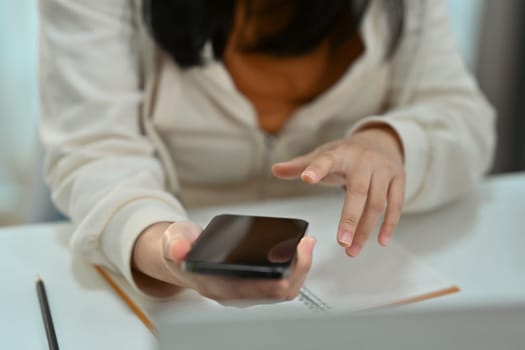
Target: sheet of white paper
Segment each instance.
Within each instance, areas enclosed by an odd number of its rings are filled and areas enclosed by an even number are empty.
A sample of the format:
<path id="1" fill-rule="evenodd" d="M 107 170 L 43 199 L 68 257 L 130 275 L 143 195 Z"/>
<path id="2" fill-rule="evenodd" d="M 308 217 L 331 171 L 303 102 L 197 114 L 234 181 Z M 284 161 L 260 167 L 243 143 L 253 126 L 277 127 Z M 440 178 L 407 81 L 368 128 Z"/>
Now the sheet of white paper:
<path id="1" fill-rule="evenodd" d="M 227 213 L 236 214 L 295 217 L 310 221 L 309 234 L 317 237 L 313 266 L 305 284 L 308 289 L 332 309 L 353 311 L 388 305 L 420 296 L 454 287 L 453 283 L 393 241 L 388 247 L 382 247 L 377 242 L 376 237 L 372 236 L 357 259 L 348 257 L 336 241 L 336 232 L 340 211 L 334 209 L 334 195 L 306 201 L 298 199 L 275 201 L 254 205 L 221 206 L 190 211 L 190 218 L 204 227 L 215 215 Z M 168 302 L 153 302 L 139 299 L 138 303 L 142 305 L 154 320 L 194 316 L 196 310 L 203 312 L 212 312 L 221 308 L 217 303 L 203 298 L 193 291 L 187 291 Z M 270 305 L 265 305 L 248 308 L 256 311 L 271 310 L 277 308 L 305 308 L 299 297 L 295 301 Z M 127 287 L 128 292 L 137 295 Z"/>

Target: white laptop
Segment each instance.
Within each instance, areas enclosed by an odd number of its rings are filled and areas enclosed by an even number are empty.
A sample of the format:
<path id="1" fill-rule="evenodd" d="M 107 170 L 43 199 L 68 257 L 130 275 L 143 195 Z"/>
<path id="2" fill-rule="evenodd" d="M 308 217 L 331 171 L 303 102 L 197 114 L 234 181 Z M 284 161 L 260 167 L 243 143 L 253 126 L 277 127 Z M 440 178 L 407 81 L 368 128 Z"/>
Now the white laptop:
<path id="1" fill-rule="evenodd" d="M 296 350 L 361 349 L 373 350 L 378 349 L 398 350 L 413 349 L 438 350 L 451 349 L 478 350 L 482 349 L 513 350 L 525 350 L 525 305 L 519 305 L 474 307 L 437 310 L 408 310 L 401 308 L 386 309 L 363 313 L 353 313 L 331 312 L 323 313 L 291 312 L 287 311 L 266 313 L 230 311 L 208 314 L 196 312 L 195 316 L 184 320 L 173 320 L 162 323 L 159 328 L 159 345 L 161 350 L 183 349 L 202 350 L 242 349 L 259 350 L 274 350 L 279 349 Z"/>

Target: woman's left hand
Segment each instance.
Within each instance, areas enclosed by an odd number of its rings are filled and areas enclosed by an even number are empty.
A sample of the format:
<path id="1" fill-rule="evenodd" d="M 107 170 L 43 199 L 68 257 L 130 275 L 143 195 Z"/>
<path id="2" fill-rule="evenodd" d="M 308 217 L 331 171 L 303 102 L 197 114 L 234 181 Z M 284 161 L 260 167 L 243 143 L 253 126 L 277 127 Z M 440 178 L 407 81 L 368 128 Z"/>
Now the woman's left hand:
<path id="1" fill-rule="evenodd" d="M 346 193 L 337 235 L 338 242 L 344 247 L 347 254 L 354 257 L 358 255 L 383 213 L 385 214 L 379 233 L 378 240 L 380 244 L 387 245 L 399 220 L 404 202 L 405 178 L 403 163 L 403 149 L 397 133 L 386 124 L 362 129 L 347 138 L 324 144 L 310 153 L 285 162 L 274 164 L 272 170 L 275 176 L 285 179 L 295 179 L 299 177 L 306 183 L 345 187 Z"/>

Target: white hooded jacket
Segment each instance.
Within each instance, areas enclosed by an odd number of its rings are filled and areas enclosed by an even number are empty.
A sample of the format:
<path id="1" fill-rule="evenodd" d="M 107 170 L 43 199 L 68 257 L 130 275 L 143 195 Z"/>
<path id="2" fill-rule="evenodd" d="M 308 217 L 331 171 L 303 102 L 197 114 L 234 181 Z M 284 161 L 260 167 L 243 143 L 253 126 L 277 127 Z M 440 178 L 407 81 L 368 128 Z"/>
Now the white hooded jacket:
<path id="1" fill-rule="evenodd" d="M 298 182 L 288 182 L 272 178 L 270 164 L 303 154 L 330 140 L 344 137 L 367 122 L 387 123 L 398 132 L 404 149 L 406 178 L 405 211 L 427 210 L 446 203 L 471 189 L 491 164 L 495 141 L 494 113 L 465 68 L 450 32 L 445 0 L 406 0 L 405 33 L 393 59 L 384 60 L 389 36 L 386 14 L 381 0 L 373 0 L 360 28 L 366 51 L 332 87 L 312 102 L 300 107 L 277 136 L 269 136 L 259 128 L 254 108 L 236 88 L 223 64 L 210 59 L 206 66 L 183 70 L 155 47 L 142 20 L 139 0 L 40 0 L 41 22 L 40 60 L 41 110 L 40 131 L 46 150 L 46 174 L 56 206 L 70 217 L 75 226 L 71 241 L 73 249 L 86 255 L 91 262 L 104 265 L 119 271 L 133 284 L 130 262 L 134 242 L 143 229 L 156 222 L 186 220 L 185 207 L 318 193 L 327 189 Z"/>

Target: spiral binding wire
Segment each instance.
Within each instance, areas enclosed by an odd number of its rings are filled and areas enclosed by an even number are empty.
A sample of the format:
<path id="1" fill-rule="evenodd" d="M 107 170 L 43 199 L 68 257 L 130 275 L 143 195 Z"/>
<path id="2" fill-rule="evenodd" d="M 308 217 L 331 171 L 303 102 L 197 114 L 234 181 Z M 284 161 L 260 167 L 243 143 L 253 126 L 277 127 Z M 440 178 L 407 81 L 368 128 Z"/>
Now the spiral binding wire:
<path id="1" fill-rule="evenodd" d="M 298 300 L 311 310 L 315 312 L 326 312 L 330 311 L 331 307 L 314 293 L 305 286 L 303 286 L 299 292 Z"/>

